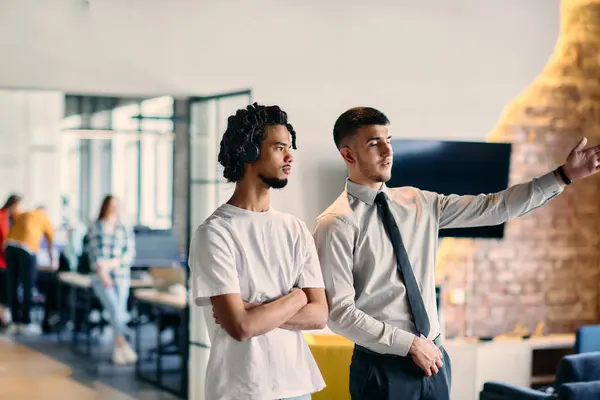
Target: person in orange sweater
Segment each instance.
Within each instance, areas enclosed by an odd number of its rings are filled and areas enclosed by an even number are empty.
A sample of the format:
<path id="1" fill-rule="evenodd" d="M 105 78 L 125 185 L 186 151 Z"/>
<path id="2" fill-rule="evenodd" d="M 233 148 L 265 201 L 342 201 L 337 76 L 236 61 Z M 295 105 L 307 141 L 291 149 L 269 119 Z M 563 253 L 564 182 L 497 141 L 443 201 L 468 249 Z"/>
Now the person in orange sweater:
<path id="1" fill-rule="evenodd" d="M 37 254 L 40 248 L 41 240 L 45 236 L 48 244 L 51 266 L 52 264 L 52 253 L 53 227 L 44 209 L 38 206 L 38 208 L 25 212 L 16 216 L 5 243 L 5 253 L 7 265 L 9 292 L 9 301 L 12 317 L 12 323 L 8 329 L 8 333 L 39 332 L 39 327 L 32 326 L 30 314 L 32 299 L 32 291 L 37 270 Z M 19 284 L 23 285 L 23 300 L 20 304 L 17 292 Z"/>
<path id="2" fill-rule="evenodd" d="M 6 327 L 5 314 L 5 307 L 8 303 L 8 281 L 6 275 L 6 261 L 4 251 L 4 243 L 8 235 L 12 219 L 19 213 L 19 209 L 22 199 L 22 197 L 16 194 L 12 194 L 8 198 L 0 210 L 0 329 L 4 329 Z"/>

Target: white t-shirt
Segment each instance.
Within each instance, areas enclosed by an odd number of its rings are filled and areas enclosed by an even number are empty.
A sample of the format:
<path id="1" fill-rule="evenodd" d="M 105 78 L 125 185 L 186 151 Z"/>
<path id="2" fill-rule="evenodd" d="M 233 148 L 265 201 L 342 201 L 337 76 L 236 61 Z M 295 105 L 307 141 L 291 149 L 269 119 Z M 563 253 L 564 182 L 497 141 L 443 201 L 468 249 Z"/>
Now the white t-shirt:
<path id="1" fill-rule="evenodd" d="M 323 279 L 313 238 L 305 224 L 295 217 L 272 209 L 266 212 L 253 212 L 224 203 L 196 229 L 191 241 L 189 263 L 192 274 L 192 294 L 197 306 L 211 306 L 210 297 L 224 294 L 239 293 L 245 302 L 262 302 L 271 301 L 288 294 L 294 286 L 302 288 L 324 288 Z M 325 387 L 325 383 L 301 331 L 294 331 L 277 328 L 267 333 L 239 342 L 235 340 L 221 327 L 215 324 L 209 307 L 204 313 L 211 342 L 211 350 L 207 367 L 206 386 L 206 398 L 210 400 L 244 399 L 269 400 L 298 396 L 319 391 Z"/>

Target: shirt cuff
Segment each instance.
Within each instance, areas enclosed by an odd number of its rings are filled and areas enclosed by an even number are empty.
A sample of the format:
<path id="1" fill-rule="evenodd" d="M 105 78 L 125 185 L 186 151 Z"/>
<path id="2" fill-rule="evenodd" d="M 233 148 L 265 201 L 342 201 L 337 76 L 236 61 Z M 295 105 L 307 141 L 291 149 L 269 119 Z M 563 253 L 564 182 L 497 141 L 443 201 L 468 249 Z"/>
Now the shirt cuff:
<path id="1" fill-rule="evenodd" d="M 403 357 L 407 356 L 411 347 L 415 337 L 415 335 L 411 333 L 398 328 L 396 328 L 394 335 L 394 341 L 395 353 Z"/>
<path id="2" fill-rule="evenodd" d="M 549 199 L 561 193 L 564 189 L 557 179 L 554 171 L 552 171 L 538 178 L 538 183 L 543 193 L 545 198 Z"/>

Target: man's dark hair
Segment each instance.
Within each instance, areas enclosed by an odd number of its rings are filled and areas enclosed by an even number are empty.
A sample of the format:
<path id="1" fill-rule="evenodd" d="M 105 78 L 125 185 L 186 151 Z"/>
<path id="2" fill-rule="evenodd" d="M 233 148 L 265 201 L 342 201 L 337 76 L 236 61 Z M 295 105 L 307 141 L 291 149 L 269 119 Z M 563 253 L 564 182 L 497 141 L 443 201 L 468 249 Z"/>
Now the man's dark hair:
<path id="1" fill-rule="evenodd" d="M 353 136 L 360 127 L 372 125 L 388 125 L 389 121 L 386 115 L 382 112 L 376 109 L 369 107 L 356 107 L 348 110 L 339 116 L 335 123 L 333 131 L 334 141 L 339 150 L 349 138 Z"/>
<path id="2" fill-rule="evenodd" d="M 242 161 L 241 154 L 245 145 L 249 143 L 253 143 L 260 149 L 261 144 L 265 137 L 266 127 L 273 125 L 282 125 L 286 127 L 290 133 L 292 141 L 292 148 L 296 150 L 296 134 L 291 124 L 288 123 L 287 113 L 277 105 L 269 106 L 259 105 L 255 103 L 247 106 L 245 109 L 240 109 L 233 115 L 228 118 L 227 128 L 220 143 L 220 151 L 218 157 L 219 163 L 224 167 L 223 176 L 230 182 L 237 182 L 242 178 L 244 162 Z"/>

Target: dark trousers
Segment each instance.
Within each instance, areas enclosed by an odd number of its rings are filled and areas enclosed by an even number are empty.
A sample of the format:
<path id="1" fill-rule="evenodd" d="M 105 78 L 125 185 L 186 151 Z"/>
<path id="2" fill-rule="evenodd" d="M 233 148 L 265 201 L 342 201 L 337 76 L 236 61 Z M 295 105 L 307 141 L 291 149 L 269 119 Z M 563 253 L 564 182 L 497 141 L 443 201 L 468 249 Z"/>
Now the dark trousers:
<path id="1" fill-rule="evenodd" d="M 37 269 L 36 256 L 21 248 L 10 245 L 6 247 L 5 256 L 7 265 L 8 299 L 12 316 L 12 322 L 16 324 L 30 324 L 31 320 L 32 290 L 34 285 Z M 22 302 L 19 301 L 18 290 L 20 284 L 22 284 L 23 290 Z"/>
<path id="2" fill-rule="evenodd" d="M 8 284 L 6 268 L 0 268 L 0 305 L 8 305 Z M 0 316 L 1 320 L 2 316 Z"/>
<path id="3" fill-rule="evenodd" d="M 416 365 L 410 356 L 404 357 L 376 354 L 355 346 L 350 367 L 350 392 L 352 400 L 450 400 L 451 369 L 450 360 L 444 348 L 440 347 L 443 357 L 443 366 L 436 375 L 425 377 L 423 370 Z"/>

